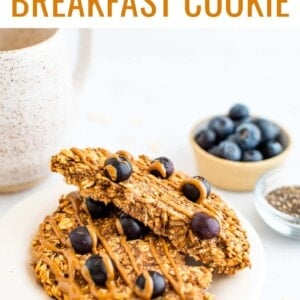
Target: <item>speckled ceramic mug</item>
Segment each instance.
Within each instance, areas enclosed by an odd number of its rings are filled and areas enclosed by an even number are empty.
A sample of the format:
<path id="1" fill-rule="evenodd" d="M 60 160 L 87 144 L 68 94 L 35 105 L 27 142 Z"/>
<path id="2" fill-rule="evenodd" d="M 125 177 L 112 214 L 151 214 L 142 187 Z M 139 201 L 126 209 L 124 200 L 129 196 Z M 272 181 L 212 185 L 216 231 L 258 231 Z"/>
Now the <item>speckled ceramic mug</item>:
<path id="1" fill-rule="evenodd" d="M 64 31 L 60 29 L 0 29 L 0 192 L 10 192 L 22 190 L 31 187 L 49 174 L 49 162 L 50 156 L 68 144 L 70 130 L 72 126 L 72 108 L 74 104 L 74 85 L 79 86 L 86 67 L 90 40 L 89 31 L 81 30 L 79 53 L 79 61 L 75 70 L 75 74 L 72 74 L 68 59 L 70 55 L 67 50 Z"/>

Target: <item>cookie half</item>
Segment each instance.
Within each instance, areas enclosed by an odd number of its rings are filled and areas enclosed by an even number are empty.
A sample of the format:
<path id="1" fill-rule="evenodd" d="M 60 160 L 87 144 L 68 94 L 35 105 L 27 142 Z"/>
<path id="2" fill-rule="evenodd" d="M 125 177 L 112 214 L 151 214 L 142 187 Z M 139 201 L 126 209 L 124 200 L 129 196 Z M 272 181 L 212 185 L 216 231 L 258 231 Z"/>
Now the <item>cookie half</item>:
<path id="1" fill-rule="evenodd" d="M 99 206 L 95 203 L 86 203 L 93 200 L 80 197 L 76 191 L 60 198 L 58 207 L 52 215 L 47 216 L 36 234 L 32 243 L 32 266 L 37 280 L 43 287 L 48 295 L 56 299 L 76 299 L 80 300 L 109 299 L 200 299 L 207 300 L 213 298 L 205 292 L 212 280 L 212 270 L 203 266 L 191 266 L 187 264 L 185 256 L 179 253 L 175 247 L 167 240 L 154 234 L 145 227 L 138 237 L 127 233 L 136 234 L 136 227 L 122 221 L 126 218 L 135 224 L 135 220 L 121 214 L 119 210 L 112 205 L 108 207 Z"/>
<path id="2" fill-rule="evenodd" d="M 142 222 L 152 230 L 155 234 L 167 237 L 176 248 L 206 265 L 215 269 L 218 273 L 233 274 L 239 270 L 250 266 L 249 250 L 250 246 L 245 231 L 242 227 L 236 213 L 217 195 L 209 192 L 197 203 L 190 201 L 182 191 L 182 184 L 192 179 L 183 172 L 175 171 L 169 176 L 163 179 L 163 171 L 161 176 L 153 175 L 153 161 L 143 154 L 135 159 L 128 152 L 120 151 L 115 154 L 101 148 L 94 148 L 80 149 L 74 148 L 64 150 L 52 157 L 51 165 L 52 171 L 62 174 L 65 178 L 67 183 L 73 184 L 79 187 L 81 195 L 85 197 L 91 196 L 93 199 L 107 203 L 113 202 L 119 209 Z M 107 170 L 107 161 L 113 159 L 125 159 L 130 163 L 132 170 L 130 177 L 123 181 L 117 182 L 113 179 L 115 169 Z M 195 229 L 195 221 L 199 214 L 203 218 L 207 218 L 218 227 L 215 231 L 219 234 L 208 239 Z"/>

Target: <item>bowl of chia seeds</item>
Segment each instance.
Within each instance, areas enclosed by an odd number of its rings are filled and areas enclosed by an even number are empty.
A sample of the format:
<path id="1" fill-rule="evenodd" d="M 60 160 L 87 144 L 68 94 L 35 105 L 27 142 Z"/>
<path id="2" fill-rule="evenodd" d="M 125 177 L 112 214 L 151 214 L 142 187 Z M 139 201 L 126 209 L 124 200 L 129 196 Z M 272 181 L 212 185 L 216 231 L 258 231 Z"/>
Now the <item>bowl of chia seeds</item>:
<path id="1" fill-rule="evenodd" d="M 299 167 L 295 166 L 285 166 L 268 172 L 260 178 L 255 188 L 255 205 L 260 215 L 269 226 L 279 233 L 285 236 L 297 239 L 300 239 L 300 186 Z"/>

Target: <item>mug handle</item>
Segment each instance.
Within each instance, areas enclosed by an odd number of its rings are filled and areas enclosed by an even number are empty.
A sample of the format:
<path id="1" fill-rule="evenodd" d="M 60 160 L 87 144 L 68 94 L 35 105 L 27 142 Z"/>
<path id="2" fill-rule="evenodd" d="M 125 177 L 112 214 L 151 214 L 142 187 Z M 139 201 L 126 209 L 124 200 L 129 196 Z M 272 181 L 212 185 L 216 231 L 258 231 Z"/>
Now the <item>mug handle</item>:
<path id="1" fill-rule="evenodd" d="M 90 67 L 92 54 L 92 30 L 90 29 L 79 29 L 78 46 L 78 54 L 77 61 L 73 74 L 73 87 L 74 91 L 79 92 L 81 91 L 85 83 L 88 71 Z"/>

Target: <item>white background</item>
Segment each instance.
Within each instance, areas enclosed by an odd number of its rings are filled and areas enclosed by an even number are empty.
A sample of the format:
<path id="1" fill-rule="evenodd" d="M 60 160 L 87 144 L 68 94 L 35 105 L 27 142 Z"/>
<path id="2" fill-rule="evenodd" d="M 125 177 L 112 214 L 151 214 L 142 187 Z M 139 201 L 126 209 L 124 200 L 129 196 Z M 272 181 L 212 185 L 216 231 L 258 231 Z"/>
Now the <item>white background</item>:
<path id="1" fill-rule="evenodd" d="M 193 175 L 197 173 L 189 143 L 189 131 L 195 122 L 212 115 L 225 113 L 234 102 L 242 102 L 247 103 L 253 115 L 261 115 L 277 121 L 289 130 L 294 140 L 293 150 L 289 158 L 289 164 L 299 162 L 299 136 L 300 92 L 299 88 L 300 68 L 300 47 L 299 30 L 254 30 L 212 29 L 120 30 L 95 30 L 92 63 L 85 87 L 79 101 L 78 125 L 74 131 L 74 143 L 78 146 L 101 146 L 113 150 L 126 149 L 136 154 L 145 152 L 151 156 L 165 155 L 174 161 L 176 168 L 181 169 Z M 261 300 L 299 300 L 300 242 L 285 238 L 272 231 L 261 219 L 255 209 L 253 202 L 254 193 L 232 193 L 214 189 L 240 210 L 256 229 L 261 238 L 265 251 L 267 267 L 266 279 Z M 62 179 L 52 176 L 46 182 L 32 190 L 14 195 L 0 195 L 0 215 L 4 215 L 9 207 L 37 190 L 46 188 L 49 184 Z M 73 63 L 76 57 L 76 33 L 69 30 L 70 57 Z"/>

